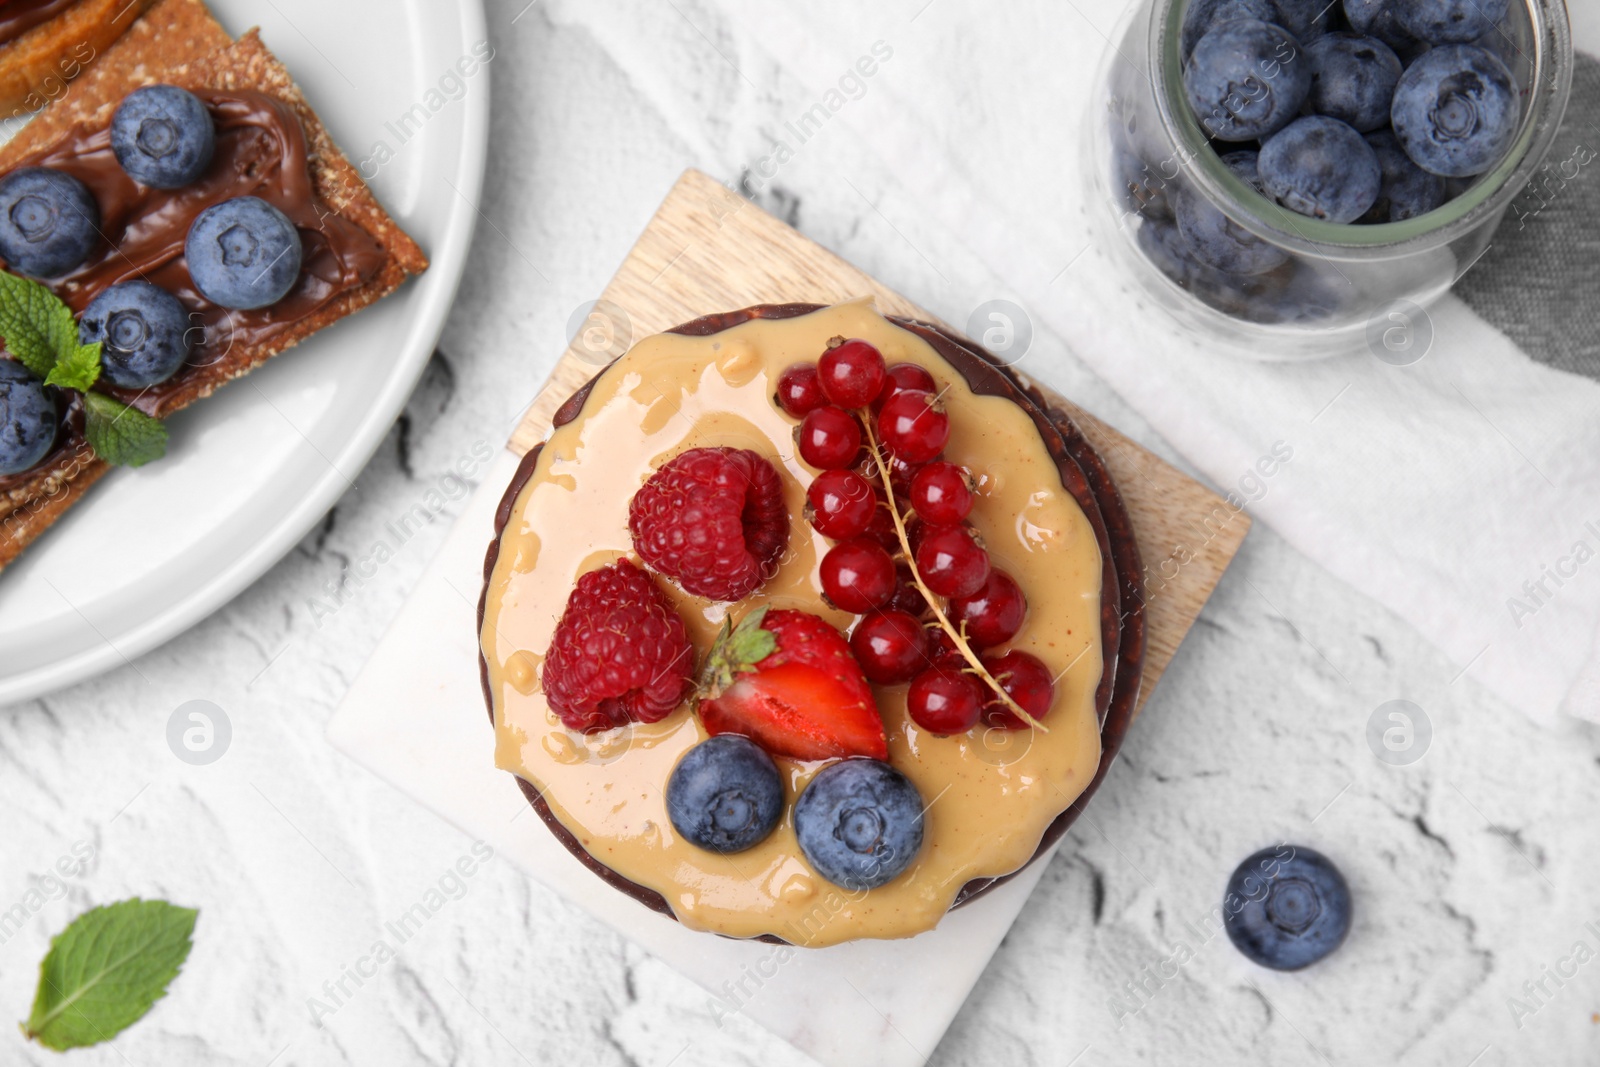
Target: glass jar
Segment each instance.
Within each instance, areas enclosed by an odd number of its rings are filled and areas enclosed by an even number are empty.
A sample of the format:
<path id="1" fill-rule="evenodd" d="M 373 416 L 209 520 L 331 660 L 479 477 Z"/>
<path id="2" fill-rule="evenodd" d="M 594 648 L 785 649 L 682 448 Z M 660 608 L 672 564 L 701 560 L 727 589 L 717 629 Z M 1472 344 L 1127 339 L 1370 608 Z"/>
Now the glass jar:
<path id="1" fill-rule="evenodd" d="M 1495 48 L 1523 90 L 1522 120 L 1512 147 L 1494 168 L 1472 179 L 1451 180 L 1450 199 L 1434 211 L 1401 222 L 1339 224 L 1294 213 L 1260 194 L 1225 165 L 1198 123 L 1183 90 L 1179 32 L 1189 0 L 1140 0 L 1113 32 L 1086 124 L 1090 203 L 1096 239 L 1182 327 L 1214 337 L 1246 357 L 1281 360 L 1315 358 L 1371 347 L 1380 357 L 1394 350 L 1418 311 L 1445 294 L 1488 248 L 1496 226 L 1544 162 L 1565 110 L 1572 77 L 1572 47 L 1565 0 L 1512 0 Z M 1216 221 L 1262 254 L 1251 265 L 1272 264 L 1254 275 L 1228 274 L 1208 266 L 1192 255 L 1173 218 L 1179 196 L 1197 196 L 1224 218 Z"/>

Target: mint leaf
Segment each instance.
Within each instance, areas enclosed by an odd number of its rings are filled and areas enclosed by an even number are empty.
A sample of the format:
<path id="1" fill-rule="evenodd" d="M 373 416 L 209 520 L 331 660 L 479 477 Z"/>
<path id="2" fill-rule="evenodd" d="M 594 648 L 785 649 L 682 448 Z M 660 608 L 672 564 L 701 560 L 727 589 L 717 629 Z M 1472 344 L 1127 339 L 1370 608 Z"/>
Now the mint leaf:
<path id="1" fill-rule="evenodd" d="M 84 436 L 97 456 L 114 465 L 138 467 L 165 454 L 168 436 L 163 423 L 100 393 L 86 392 L 84 396 L 86 415 Z"/>
<path id="2" fill-rule="evenodd" d="M 0 271 L 0 337 L 7 349 L 36 375 L 42 378 L 49 376 L 59 361 L 74 354 L 78 348 L 78 327 L 70 309 L 50 289 L 38 282 Z"/>
<path id="3" fill-rule="evenodd" d="M 57 1051 L 97 1044 L 110 1039 L 144 1016 L 156 1001 L 162 998 L 190 952 L 197 910 L 136 898 L 93 909 L 77 918 L 55 939 L 40 966 L 40 979 L 30 1018 L 22 1026 L 25 1036 Z"/>
<path id="4" fill-rule="evenodd" d="M 70 352 L 59 358 L 45 379 L 45 383 L 86 393 L 100 376 L 102 343 L 95 342 L 88 345 L 74 344 Z"/>

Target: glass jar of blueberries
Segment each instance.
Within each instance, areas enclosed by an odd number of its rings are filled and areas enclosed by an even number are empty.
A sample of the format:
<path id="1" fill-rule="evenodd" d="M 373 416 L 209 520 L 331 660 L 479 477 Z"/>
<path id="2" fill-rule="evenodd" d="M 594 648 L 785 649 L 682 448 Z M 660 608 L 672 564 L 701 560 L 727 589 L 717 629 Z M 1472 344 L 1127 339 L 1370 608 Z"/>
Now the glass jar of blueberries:
<path id="1" fill-rule="evenodd" d="M 1246 356 L 1265 359 L 1311 358 L 1371 347 L 1381 356 L 1402 351 L 1420 310 L 1443 294 L 1481 257 L 1506 210 L 1542 164 L 1564 112 L 1572 75 L 1572 54 L 1565 0 L 1141 0 L 1113 36 L 1087 127 L 1096 236 L 1183 325 L 1219 337 Z"/>

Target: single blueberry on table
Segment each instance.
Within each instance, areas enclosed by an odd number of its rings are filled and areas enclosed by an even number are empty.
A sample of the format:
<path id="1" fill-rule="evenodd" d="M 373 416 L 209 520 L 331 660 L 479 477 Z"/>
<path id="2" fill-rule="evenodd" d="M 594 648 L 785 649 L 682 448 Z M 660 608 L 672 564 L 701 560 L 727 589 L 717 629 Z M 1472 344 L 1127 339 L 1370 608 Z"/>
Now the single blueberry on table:
<path id="1" fill-rule="evenodd" d="M 1185 92 L 1197 120 L 1207 134 L 1221 141 L 1240 142 L 1265 137 L 1287 125 L 1299 112 L 1309 93 L 1311 72 L 1300 45 L 1286 30 L 1262 20 L 1242 19 L 1215 24 L 1202 37 L 1183 68 Z"/>
<path id="2" fill-rule="evenodd" d="M 1288 253 L 1251 233 L 1213 204 L 1193 186 L 1185 186 L 1176 197 L 1176 217 L 1178 228 L 1195 259 L 1229 274 L 1254 275 L 1273 269 L 1288 260 Z M 1256 152 L 1242 149 L 1223 156 L 1222 161 L 1243 182 L 1261 192 Z"/>
<path id="3" fill-rule="evenodd" d="M 50 453 L 58 433 L 58 411 L 51 392 L 21 363 L 8 359 L 0 359 L 0 477 L 20 474 L 34 467 Z"/>
<path id="4" fill-rule="evenodd" d="M 1352 127 L 1338 120 L 1321 116 L 1300 118 L 1264 142 L 1257 163 L 1265 193 L 1282 205 L 1300 214 L 1337 223 L 1351 223 L 1368 211 L 1379 195 L 1382 175 L 1374 151 Z"/>
<path id="5" fill-rule="evenodd" d="M 1403 70 L 1402 62 L 1387 45 L 1375 38 L 1342 33 L 1331 33 L 1321 37 L 1305 48 L 1312 75 L 1308 104 L 1311 112 L 1341 120 L 1364 134 L 1389 124 L 1392 97 Z"/>
<path id="6" fill-rule="evenodd" d="M 781 820 L 784 804 L 784 789 L 779 771 L 771 757 L 755 743 L 739 735 L 725 734 L 712 737 L 689 750 L 680 760 L 668 780 L 665 797 L 670 821 L 680 835 L 700 848 L 724 854 L 745 851 L 766 838 Z"/>
<path id="7" fill-rule="evenodd" d="M 922 846 L 924 829 L 923 802 L 913 783 L 886 763 L 868 759 L 852 758 L 827 766 L 810 781 L 794 807 L 794 825 L 800 847 L 813 868 L 828 881 L 850 891 L 876 888 L 896 878 L 913 860 Z"/>
<path id="8" fill-rule="evenodd" d="M 1486 49 L 1472 45 L 1453 44 L 1435 48 L 1413 62 L 1399 80 L 1391 108 L 1392 127 L 1404 151 L 1423 169 L 1447 177 L 1468 177 L 1492 168 L 1504 155 L 1515 138 L 1520 117 L 1518 93 L 1511 74 L 1503 62 Z"/>
<path id="9" fill-rule="evenodd" d="M 256 309 L 276 303 L 292 289 L 299 275 L 302 255 L 301 239 L 292 221 L 277 208 L 257 197 L 245 196 L 221 202 L 203 211 L 191 226 L 185 242 L 185 254 L 193 283 L 206 299 L 225 308 Z"/>
<path id="10" fill-rule="evenodd" d="M 176 296 L 148 282 L 136 280 L 115 284 L 94 297 L 79 320 L 79 339 L 81 344 L 101 343 L 102 378 L 118 388 L 141 389 L 158 384 L 172 377 L 187 360 L 191 347 L 188 334 L 191 325 L 187 311 Z"/>
<path id="11" fill-rule="evenodd" d="M 1230 878 L 1223 903 L 1224 921 L 1230 940 L 1240 952 L 1257 964 L 1276 970 L 1296 970 L 1317 962 L 1341 946 L 1351 926 L 1352 908 L 1349 887 L 1339 870 L 1323 855 L 1306 847 L 1282 845 L 1259 851 L 1241 863 Z"/>
<path id="12" fill-rule="evenodd" d="M 1278 14 L 1273 0 L 1191 0 L 1185 8 L 1181 31 L 1181 44 L 1183 57 L 1189 57 L 1201 37 L 1215 24 L 1238 19 L 1253 19 L 1266 22 L 1278 22 Z"/>
<path id="13" fill-rule="evenodd" d="M 82 181 L 65 173 L 41 167 L 23 167 L 0 179 L 0 253 L 11 270 L 40 279 L 63 275 L 82 264 L 99 241 L 100 212 L 92 194 Z"/>
<path id="14" fill-rule="evenodd" d="M 1447 199 L 1447 179 L 1422 170 L 1406 154 L 1390 130 L 1378 130 L 1364 136 L 1378 160 L 1382 177 L 1378 199 L 1370 210 L 1359 221 L 1365 223 L 1397 222 L 1423 215 L 1442 205 Z"/>
<path id="15" fill-rule="evenodd" d="M 1273 0 L 1278 16 L 1271 20 L 1290 32 L 1301 44 L 1307 45 L 1335 28 L 1334 14 L 1338 6 L 1337 0 Z"/>
<path id="16" fill-rule="evenodd" d="M 1396 21 L 1411 36 L 1432 44 L 1445 44 L 1470 42 L 1492 32 L 1510 8 L 1508 0 L 1390 0 Z"/>
<path id="17" fill-rule="evenodd" d="M 121 167 L 132 179 L 152 188 L 173 189 L 188 185 L 202 176 L 213 158 L 215 133 L 212 117 L 203 103 L 192 93 L 172 85 L 147 85 L 128 94 L 113 115 L 110 144 Z"/>

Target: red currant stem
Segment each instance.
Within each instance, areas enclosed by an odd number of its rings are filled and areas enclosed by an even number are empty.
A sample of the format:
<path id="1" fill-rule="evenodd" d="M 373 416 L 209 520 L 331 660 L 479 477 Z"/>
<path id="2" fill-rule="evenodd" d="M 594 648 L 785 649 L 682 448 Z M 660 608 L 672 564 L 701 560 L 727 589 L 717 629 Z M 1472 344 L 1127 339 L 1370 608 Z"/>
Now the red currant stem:
<path id="1" fill-rule="evenodd" d="M 889 509 L 900 545 L 913 579 L 939 624 L 969 664 L 972 672 L 1022 720 L 1035 729 L 1048 733 L 1048 729 L 1018 704 L 985 667 L 964 636 L 964 627 L 958 628 L 951 623 L 940 604 L 940 600 L 925 584 L 911 548 L 904 518 L 893 504 L 895 497 L 889 471 L 870 419 L 858 411 L 856 415 L 863 427 L 866 442 L 890 503 Z"/>

